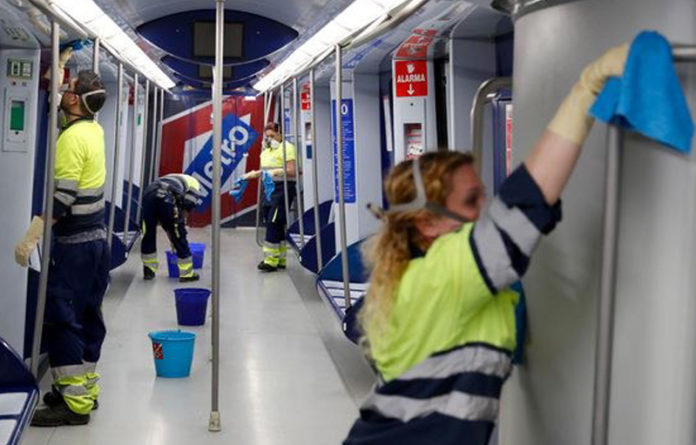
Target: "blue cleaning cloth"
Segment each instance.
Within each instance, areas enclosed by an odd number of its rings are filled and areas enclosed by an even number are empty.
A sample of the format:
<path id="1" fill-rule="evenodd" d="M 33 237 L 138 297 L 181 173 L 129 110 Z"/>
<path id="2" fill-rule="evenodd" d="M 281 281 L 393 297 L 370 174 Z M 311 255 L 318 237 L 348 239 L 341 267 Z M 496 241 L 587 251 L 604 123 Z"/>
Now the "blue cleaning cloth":
<path id="1" fill-rule="evenodd" d="M 77 39 L 79 40 L 74 40 L 67 43 L 61 45 L 60 48 L 61 53 L 65 48 L 70 47 L 72 47 L 73 51 L 78 51 L 82 49 L 87 46 L 91 45 L 91 42 L 88 40 L 81 40 Z"/>
<path id="2" fill-rule="evenodd" d="M 605 122 L 609 122 L 639 133 L 647 137 L 686 153 L 690 152 L 694 126 L 680 83 L 674 68 L 670 43 L 661 35 L 653 31 L 644 31 L 639 34 L 632 43 L 622 77 L 609 79 L 591 109 L 590 114 Z"/>
<path id="3" fill-rule="evenodd" d="M 235 203 L 239 203 L 243 197 L 243 195 L 247 187 L 248 181 L 244 179 L 238 179 L 233 185 L 232 189 L 229 193 L 234 199 Z"/>
<path id="4" fill-rule="evenodd" d="M 262 177 L 264 188 L 265 196 L 267 201 L 270 201 L 272 193 L 275 191 L 275 183 L 271 175 L 266 171 L 262 171 Z"/>

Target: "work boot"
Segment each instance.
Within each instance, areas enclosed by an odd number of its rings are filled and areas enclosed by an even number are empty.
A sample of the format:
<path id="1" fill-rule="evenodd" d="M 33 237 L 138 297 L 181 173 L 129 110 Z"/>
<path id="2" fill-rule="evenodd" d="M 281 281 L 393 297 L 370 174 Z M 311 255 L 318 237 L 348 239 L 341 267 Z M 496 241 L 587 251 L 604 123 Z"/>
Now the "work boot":
<path id="1" fill-rule="evenodd" d="M 36 410 L 32 419 L 31 424 L 32 426 L 43 427 L 56 427 L 66 425 L 84 425 L 90 422 L 90 414 L 78 414 L 70 410 L 65 402 L 61 399 L 61 403 L 56 406 Z"/>
<path id="2" fill-rule="evenodd" d="M 185 277 L 179 277 L 179 282 L 181 283 L 194 282 L 199 280 L 200 278 L 200 276 L 198 274 L 194 273 L 193 275 Z"/>
<path id="3" fill-rule="evenodd" d="M 257 269 L 262 272 L 274 272 L 278 270 L 278 268 L 279 267 L 268 264 L 264 261 L 263 261 L 258 264 Z"/>
<path id="4" fill-rule="evenodd" d="M 156 276 L 155 272 L 153 270 L 146 266 L 143 266 L 144 280 L 153 280 Z"/>
<path id="5" fill-rule="evenodd" d="M 54 407 L 58 406 L 64 402 L 63 398 L 59 391 L 57 390 L 55 386 L 52 386 L 50 391 L 44 394 L 43 401 L 46 406 L 50 407 Z M 94 403 L 93 410 L 97 410 L 99 407 L 99 402 L 95 398 Z"/>

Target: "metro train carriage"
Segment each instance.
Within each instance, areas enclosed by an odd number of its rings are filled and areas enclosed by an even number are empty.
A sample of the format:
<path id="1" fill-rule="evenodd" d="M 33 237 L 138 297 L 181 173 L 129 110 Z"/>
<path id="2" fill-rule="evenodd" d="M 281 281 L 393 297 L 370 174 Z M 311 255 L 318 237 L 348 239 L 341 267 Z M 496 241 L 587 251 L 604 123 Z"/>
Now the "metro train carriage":
<path id="1" fill-rule="evenodd" d="M 679 0 L 0 0 L 0 399 L 0 445 L 116 444 L 465 445 L 690 445 L 696 439 L 696 280 L 696 170 L 691 152 L 694 127 L 690 110 L 696 100 L 696 3 Z"/>

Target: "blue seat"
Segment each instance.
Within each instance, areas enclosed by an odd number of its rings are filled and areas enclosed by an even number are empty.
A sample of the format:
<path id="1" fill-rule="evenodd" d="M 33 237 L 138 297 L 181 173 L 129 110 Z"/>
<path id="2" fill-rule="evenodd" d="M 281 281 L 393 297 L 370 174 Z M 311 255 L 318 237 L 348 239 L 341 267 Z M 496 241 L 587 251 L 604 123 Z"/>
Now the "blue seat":
<path id="1" fill-rule="evenodd" d="M 302 218 L 304 233 L 304 244 L 306 245 L 316 235 L 314 215 L 315 209 L 312 207 L 304 212 Z M 288 228 L 287 240 L 292 248 L 300 252 L 301 238 L 299 227 L 299 218 Z M 321 229 L 328 223 L 333 202 L 330 200 L 319 204 L 319 222 Z"/>
<path id="2" fill-rule="evenodd" d="M 335 237 L 335 227 L 333 222 L 325 225 L 321 229 L 322 264 L 326 266 L 336 254 Z M 312 236 L 305 245 L 299 252 L 299 260 L 303 267 L 315 273 L 319 274 L 319 265 L 316 248 L 317 240 L 317 236 Z"/>
<path id="3" fill-rule="evenodd" d="M 345 293 L 342 270 L 342 253 L 338 253 L 320 272 L 316 284 L 320 295 L 324 297 L 333 309 L 338 319 L 343 325 L 344 332 L 347 332 L 348 327 L 343 323 L 346 316 Z M 362 297 L 366 294 L 368 283 L 368 272 L 362 260 L 361 249 L 364 240 L 362 240 L 347 247 L 347 251 L 349 266 L 350 299 L 353 306 Z"/>
<path id="4" fill-rule="evenodd" d="M 125 212 L 120 208 L 117 205 L 115 209 L 114 230 L 112 235 L 111 266 L 112 270 L 123 264 L 127 259 L 128 255 L 141 233 L 140 229 L 134 219 L 136 213 L 133 211 L 134 206 L 131 211 L 131 217 L 128 226 L 129 234 L 128 245 L 124 243 L 125 237 L 124 233 L 125 221 Z M 106 224 L 108 224 L 111 206 L 107 200 L 106 205 L 105 218 Z"/>
<path id="5" fill-rule="evenodd" d="M 0 445 L 16 445 L 20 443 L 21 437 L 32 416 L 39 399 L 39 389 L 36 381 L 20 357 L 7 342 L 0 338 Z"/>

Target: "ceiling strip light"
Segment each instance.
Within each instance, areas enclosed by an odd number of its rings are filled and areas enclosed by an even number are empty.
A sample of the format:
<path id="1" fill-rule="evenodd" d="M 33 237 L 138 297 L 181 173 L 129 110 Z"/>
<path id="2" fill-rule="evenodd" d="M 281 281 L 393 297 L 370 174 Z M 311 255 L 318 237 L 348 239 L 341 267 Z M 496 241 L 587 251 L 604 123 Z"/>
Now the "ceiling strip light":
<path id="1" fill-rule="evenodd" d="M 64 17 L 68 17 L 82 26 L 101 39 L 103 45 L 110 49 L 116 56 L 138 70 L 146 77 L 165 90 L 172 88 L 176 85 L 143 50 L 92 0 L 81 0 L 79 6 L 75 4 L 75 0 L 49 0 L 49 4 L 56 13 Z"/>
<path id="2" fill-rule="evenodd" d="M 329 51 L 337 44 L 341 42 L 349 36 L 358 32 L 376 21 L 383 20 L 386 14 L 410 0 L 355 0 L 315 34 L 301 45 L 270 72 L 253 85 L 254 89 L 262 93 L 271 89 L 283 82 L 308 65 L 320 55 Z"/>

